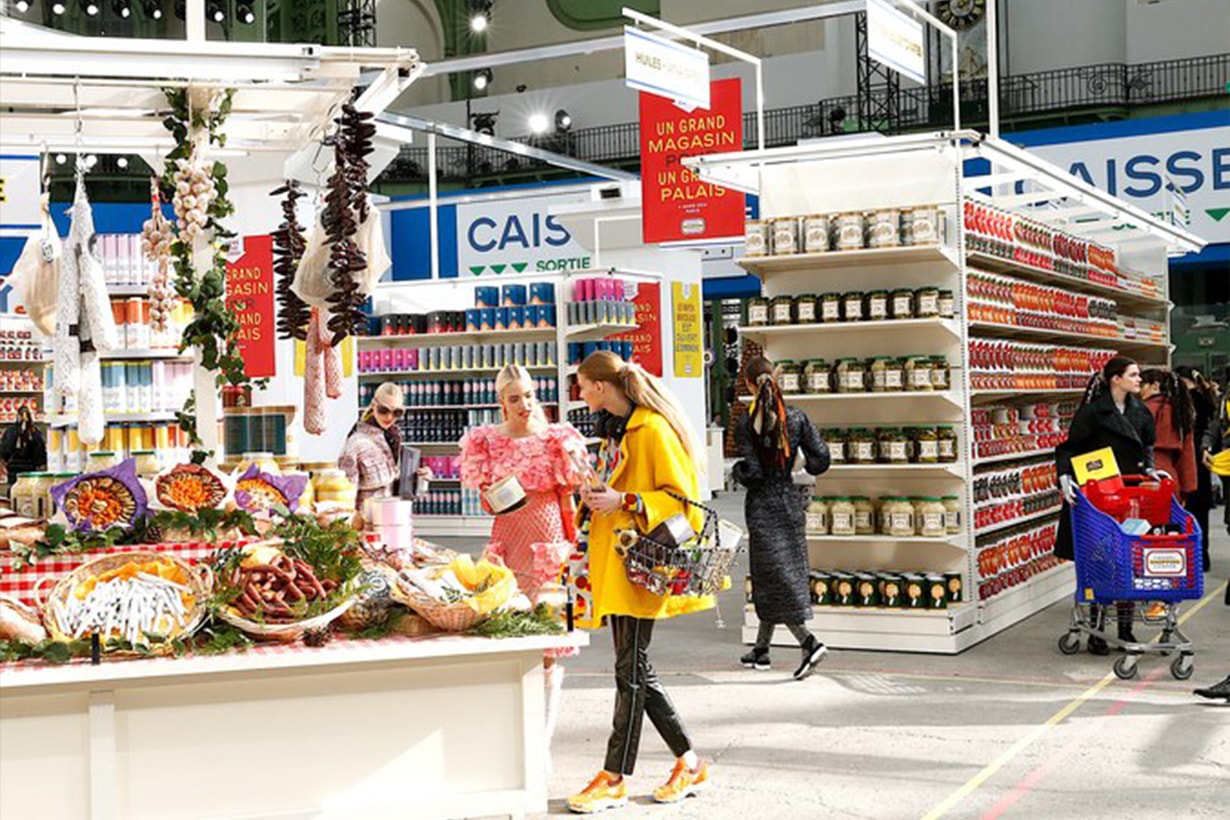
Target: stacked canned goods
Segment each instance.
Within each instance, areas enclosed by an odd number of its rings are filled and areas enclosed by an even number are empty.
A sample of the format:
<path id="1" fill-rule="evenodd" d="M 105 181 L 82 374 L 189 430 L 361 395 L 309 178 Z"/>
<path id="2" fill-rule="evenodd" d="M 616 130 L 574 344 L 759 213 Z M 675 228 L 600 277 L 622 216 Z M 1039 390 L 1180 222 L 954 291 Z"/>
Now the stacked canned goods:
<path id="1" fill-rule="evenodd" d="M 925 610 L 945 609 L 964 600 L 964 584 L 962 574 L 953 572 L 902 572 L 879 570 L 812 569 L 809 573 L 812 605 L 823 607 L 876 608 Z"/>
<path id="2" fill-rule="evenodd" d="M 847 251 L 942 243 L 945 239 L 946 211 L 935 205 L 780 217 L 747 221 L 745 225 L 745 252 L 747 257 L 779 256 Z"/>

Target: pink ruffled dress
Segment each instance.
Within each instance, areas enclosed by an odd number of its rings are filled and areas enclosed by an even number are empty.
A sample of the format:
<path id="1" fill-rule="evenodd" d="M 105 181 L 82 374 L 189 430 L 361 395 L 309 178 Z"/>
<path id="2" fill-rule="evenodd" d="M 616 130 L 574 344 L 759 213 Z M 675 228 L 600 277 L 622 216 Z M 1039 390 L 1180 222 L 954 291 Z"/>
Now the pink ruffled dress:
<path id="1" fill-rule="evenodd" d="M 520 438 L 510 438 L 493 425 L 470 429 L 461 440 L 461 479 L 466 488 L 481 489 L 511 474 L 516 476 L 527 495 L 527 503 L 518 510 L 495 517 L 487 554 L 499 557 L 515 574 L 519 587 L 534 602 L 542 586 L 559 580 L 564 562 L 572 551 L 573 532 L 571 494 L 581 480 L 573 457 L 588 458 L 584 440 L 571 425 L 550 424 L 540 431 Z"/>

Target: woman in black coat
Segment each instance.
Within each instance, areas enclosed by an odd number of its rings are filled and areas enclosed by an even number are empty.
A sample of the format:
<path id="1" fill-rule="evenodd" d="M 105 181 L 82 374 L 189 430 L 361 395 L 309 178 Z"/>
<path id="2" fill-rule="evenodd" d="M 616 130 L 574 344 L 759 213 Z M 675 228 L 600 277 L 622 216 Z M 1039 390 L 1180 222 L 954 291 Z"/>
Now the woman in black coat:
<path id="1" fill-rule="evenodd" d="M 829 451 L 809 417 L 799 409 L 785 406 L 770 360 L 758 356 L 748 363 L 745 378 L 755 398 L 748 413 L 738 421 L 735 438 L 742 459 L 733 466 L 733 479 L 746 487 L 745 513 L 748 530 L 753 603 L 760 623 L 756 644 L 741 660 L 746 668 L 770 669 L 769 643 L 776 625 L 784 624 L 800 642 L 803 658 L 793 677 L 799 681 L 810 674 L 828 650 L 803 624 L 814 616 L 809 591 L 809 568 L 805 522 L 815 477 L 829 468 Z M 805 457 L 798 484 L 791 469 L 799 452 Z"/>
<path id="2" fill-rule="evenodd" d="M 1138 397 L 1141 390 L 1140 367 L 1130 358 L 1119 356 L 1110 360 L 1099 374 L 1092 379 L 1069 428 L 1067 440 L 1056 448 L 1057 470 L 1065 501 L 1059 524 L 1054 554 L 1061 559 L 1073 560 L 1073 540 L 1070 505 L 1075 502 L 1075 482 L 1072 457 L 1109 447 L 1113 451 L 1120 475 L 1153 475 L 1153 449 L 1156 437 L 1153 415 Z M 1129 605 L 1118 607 L 1120 641 L 1137 643 L 1131 631 L 1133 609 Z M 1109 648 L 1102 639 L 1090 636 L 1088 650 L 1095 654 L 1106 654 Z M 1095 625 L 1100 629 L 1101 613 L 1094 613 Z"/>

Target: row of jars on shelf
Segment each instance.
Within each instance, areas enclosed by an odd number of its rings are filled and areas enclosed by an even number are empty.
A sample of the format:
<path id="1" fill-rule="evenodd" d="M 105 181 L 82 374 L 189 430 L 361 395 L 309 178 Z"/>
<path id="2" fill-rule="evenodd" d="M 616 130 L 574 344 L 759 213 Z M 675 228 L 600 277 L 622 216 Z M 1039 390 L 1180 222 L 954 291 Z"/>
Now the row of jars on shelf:
<path id="1" fill-rule="evenodd" d="M 786 255 L 934 244 L 943 242 L 946 223 L 944 211 L 933 205 L 911 207 L 887 208 L 872 211 L 778 217 L 773 219 L 750 220 L 745 223 L 746 256 Z"/>
<path id="2" fill-rule="evenodd" d="M 974 443 L 975 458 L 987 458 L 1054 448 L 1066 438 L 1066 431 L 1078 404 L 1074 402 L 1028 404 L 1023 406 L 1001 405 L 973 409 L 971 416 L 971 427 Z"/>
<path id="3" fill-rule="evenodd" d="M 990 527 L 1030 516 L 1060 507 L 1061 497 L 1058 489 L 1050 489 L 1032 495 L 1001 502 L 991 502 L 974 510 L 974 523 L 975 529 Z"/>
<path id="4" fill-rule="evenodd" d="M 973 491 L 975 503 L 1023 495 L 1027 496 L 1055 489 L 1057 481 L 1057 471 L 1055 463 L 1049 460 L 1017 465 L 975 475 L 973 481 Z"/>
<path id="5" fill-rule="evenodd" d="M 1011 340 L 972 338 L 969 343 L 972 388 L 978 390 L 1039 390 L 1078 389 L 1084 386 L 1092 373 L 1096 372 L 1116 354 L 1113 350 L 1068 347 L 1020 342 Z"/>
<path id="6" fill-rule="evenodd" d="M 41 370 L 26 369 L 0 369 L 0 391 L 40 391 L 44 389 L 43 376 Z"/>
<path id="7" fill-rule="evenodd" d="M 771 298 L 753 297 L 746 302 L 746 324 L 752 327 L 823 323 L 899 320 L 925 318 L 953 318 L 955 309 L 954 291 L 933 286 L 920 288 L 878 289 L 866 291 L 833 292 L 820 294 L 783 295 Z"/>
<path id="8" fill-rule="evenodd" d="M 1040 524 L 1029 524 L 996 533 L 980 546 L 976 558 L 979 574 L 982 578 L 992 578 L 1006 571 L 1020 567 L 1039 557 L 1047 555 L 1053 550 L 1058 528 L 1057 520 Z"/>
<path id="9" fill-rule="evenodd" d="M 1068 330 L 1075 327 L 1080 332 L 1096 332 L 1071 324 L 1073 320 L 1086 320 L 1094 327 L 1111 327 L 1112 334 L 1118 323 L 1117 305 L 1113 300 L 1087 296 L 1010 277 L 993 274 L 970 268 L 967 284 L 971 305 L 969 312 L 970 319 L 976 321 L 989 321 L 1055 330 Z M 1032 317 L 1028 324 L 1015 318 L 1019 316 Z M 975 302 L 979 316 L 975 315 Z"/>
<path id="10" fill-rule="evenodd" d="M 919 464 L 952 463 L 958 460 L 957 433 L 952 425 L 916 426 L 900 428 L 861 428 L 845 429 L 829 428 L 819 432 L 827 445 L 832 463 L 861 465 L 880 464 Z"/>
<path id="11" fill-rule="evenodd" d="M 1016 261 L 1029 266 L 1057 272 L 1113 286 L 1118 286 L 1118 271 L 1113 249 L 1071 235 L 1022 216 L 1013 214 L 991 206 L 967 200 L 964 204 L 964 221 L 968 249 Z"/>
<path id="12" fill-rule="evenodd" d="M 925 537 L 940 538 L 961 533 L 961 505 L 957 496 L 933 496 L 923 497 L 889 496 L 874 500 L 867 496 L 813 496 L 806 510 L 806 531 L 809 536 L 865 536 L 877 534 L 894 537 Z"/>
<path id="13" fill-rule="evenodd" d="M 947 391 L 951 385 L 951 369 L 946 357 L 938 356 L 876 357 L 870 359 L 842 358 L 831 364 L 822 358 L 802 361 L 783 359 L 776 363 L 776 373 L 779 387 L 784 395 L 796 395 L 801 394 L 913 392 Z"/>
<path id="14" fill-rule="evenodd" d="M 43 361 L 42 342 L 34 336 L 33 331 L 26 329 L 2 329 L 0 333 L 0 360 L 5 361 L 28 362 L 38 362 Z"/>
<path id="15" fill-rule="evenodd" d="M 1038 557 L 1021 566 L 1004 570 L 994 577 L 979 582 L 978 589 L 979 600 L 986 600 L 1027 582 L 1034 577 L 1042 574 L 1060 565 L 1063 561 L 1052 554 L 1046 554 Z"/>

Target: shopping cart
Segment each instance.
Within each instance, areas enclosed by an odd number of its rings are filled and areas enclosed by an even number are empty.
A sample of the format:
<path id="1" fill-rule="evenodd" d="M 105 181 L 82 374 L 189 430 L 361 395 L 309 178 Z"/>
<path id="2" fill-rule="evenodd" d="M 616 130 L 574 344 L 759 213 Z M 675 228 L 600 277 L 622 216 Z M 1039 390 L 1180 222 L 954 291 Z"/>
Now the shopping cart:
<path id="1" fill-rule="evenodd" d="M 679 495 L 669 493 L 672 497 L 686 505 L 697 507 L 704 512 L 704 522 L 699 533 L 695 533 L 685 544 L 667 544 L 633 530 L 620 530 L 616 552 L 624 560 L 627 576 L 631 582 L 658 595 L 712 595 L 721 590 L 728 581 L 730 569 L 739 550 L 743 532 L 738 526 L 720 518 L 715 510 Z"/>
<path id="2" fill-rule="evenodd" d="M 1203 576 L 1200 552 L 1201 534 L 1195 520 L 1175 501 L 1173 480 L 1165 476 L 1157 480 L 1140 476 L 1123 476 L 1122 484 L 1090 482 L 1078 491 L 1071 513 L 1077 587 L 1070 628 L 1059 640 L 1059 648 L 1065 655 L 1079 652 L 1081 635 L 1100 638 L 1126 652 L 1114 664 L 1114 673 L 1123 680 L 1135 677 L 1138 659 L 1144 654 L 1175 655 L 1170 668 L 1175 679 L 1186 680 L 1193 674 L 1194 646 L 1178 625 L 1179 602 L 1203 596 Z M 1117 626 L 1117 620 L 1106 617 L 1112 604 L 1133 604 L 1133 621 L 1162 628 L 1158 642 L 1132 643 L 1119 640 L 1117 630 L 1107 630 L 1108 623 Z M 1156 535 L 1128 535 L 1119 524 L 1126 519 L 1144 519 L 1153 527 L 1169 524 L 1179 532 Z M 1148 614 L 1145 604 L 1161 604 L 1161 614 Z"/>

